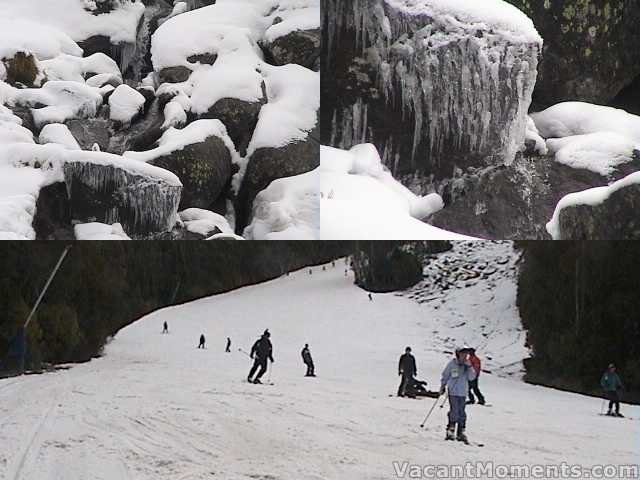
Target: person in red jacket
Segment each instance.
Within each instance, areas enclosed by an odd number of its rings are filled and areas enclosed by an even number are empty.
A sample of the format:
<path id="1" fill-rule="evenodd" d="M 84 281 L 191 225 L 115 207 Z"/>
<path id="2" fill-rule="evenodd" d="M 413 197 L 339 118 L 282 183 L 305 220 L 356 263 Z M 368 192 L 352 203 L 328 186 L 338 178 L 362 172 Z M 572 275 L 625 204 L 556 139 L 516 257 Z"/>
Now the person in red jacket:
<path id="1" fill-rule="evenodd" d="M 469 360 L 476 373 L 476 379 L 469 381 L 469 399 L 468 404 L 475 404 L 474 392 L 477 397 L 479 405 L 484 405 L 486 400 L 479 389 L 478 382 L 481 371 L 481 360 L 476 356 L 476 352 L 475 348 L 470 348 Z"/>

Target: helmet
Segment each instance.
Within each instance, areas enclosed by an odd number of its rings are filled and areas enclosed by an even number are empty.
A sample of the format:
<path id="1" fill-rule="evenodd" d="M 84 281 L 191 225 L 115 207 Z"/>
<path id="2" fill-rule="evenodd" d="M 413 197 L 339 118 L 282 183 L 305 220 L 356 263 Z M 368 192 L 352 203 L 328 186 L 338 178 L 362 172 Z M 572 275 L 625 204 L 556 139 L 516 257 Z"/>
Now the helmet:
<path id="1" fill-rule="evenodd" d="M 455 351 L 456 355 L 460 353 L 468 353 L 471 351 L 471 347 L 464 345 L 465 346 L 460 346 L 456 347 Z"/>

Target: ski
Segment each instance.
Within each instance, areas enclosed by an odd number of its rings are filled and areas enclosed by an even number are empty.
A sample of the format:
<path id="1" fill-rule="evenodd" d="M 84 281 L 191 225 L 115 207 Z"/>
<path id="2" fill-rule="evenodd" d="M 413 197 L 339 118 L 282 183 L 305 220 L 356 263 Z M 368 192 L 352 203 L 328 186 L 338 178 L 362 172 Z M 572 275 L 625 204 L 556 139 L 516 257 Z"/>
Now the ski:
<path id="1" fill-rule="evenodd" d="M 620 419 L 635 420 L 634 418 L 625 416 L 620 416 L 610 415 L 602 413 L 600 413 L 597 415 L 607 417 Z"/>

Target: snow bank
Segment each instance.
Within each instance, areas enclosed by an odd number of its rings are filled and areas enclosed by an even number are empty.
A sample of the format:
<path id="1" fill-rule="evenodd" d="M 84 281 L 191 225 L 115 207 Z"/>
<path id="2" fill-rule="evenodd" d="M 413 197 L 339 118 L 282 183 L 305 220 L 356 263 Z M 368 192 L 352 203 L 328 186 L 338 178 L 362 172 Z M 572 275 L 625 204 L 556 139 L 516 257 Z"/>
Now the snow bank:
<path id="1" fill-rule="evenodd" d="M 110 116 L 111 120 L 116 121 L 128 126 L 134 118 L 140 114 L 146 101 L 144 96 L 128 85 L 124 84 L 117 87 L 113 93 L 109 96 Z"/>
<path id="2" fill-rule="evenodd" d="M 57 42 L 65 43 L 65 47 L 70 47 L 63 37 L 52 35 L 53 28 L 63 32 L 76 42 L 98 35 L 109 37 L 114 44 L 123 42 L 132 43 L 136 41 L 137 27 L 146 7 L 139 0 L 123 2 L 118 8 L 108 13 L 94 15 L 85 9 L 86 3 L 80 0 L 21 0 L 17 1 L 3 0 L 0 4 L 0 19 L 10 22 L 16 22 L 10 19 L 23 19 L 37 24 L 23 30 L 25 38 L 33 37 L 35 41 L 41 42 L 36 46 L 43 46 L 51 38 L 55 38 Z M 8 33 L 15 38 L 15 34 L 12 30 L 21 30 L 25 28 L 15 24 Z M 52 46 L 44 48 L 51 48 L 57 46 L 55 41 Z M 6 42 L 0 41 L 0 45 L 5 46 Z M 66 53 L 81 55 L 81 53 L 67 52 Z M 5 32 L 5 28 L 0 28 L 0 32 Z M 57 55 L 48 55 L 52 57 Z"/>
<path id="3" fill-rule="evenodd" d="M 355 146 L 349 151 L 340 150 L 329 147 L 321 147 L 320 185 L 321 189 L 321 236 L 322 240 L 345 239 L 463 239 L 467 237 L 442 230 L 422 222 L 419 218 L 424 218 L 444 207 L 443 202 L 439 195 L 435 194 L 419 197 L 395 180 L 382 164 L 378 152 L 372 144 L 364 144 Z"/>
<path id="4" fill-rule="evenodd" d="M 52 143 L 61 145 L 70 150 L 81 150 L 81 148 L 67 126 L 63 124 L 48 124 L 41 130 L 39 137 L 39 143 L 42 144 Z"/>
<path id="5" fill-rule="evenodd" d="M 197 208 L 190 208 L 183 211 L 179 212 L 179 217 L 188 231 L 205 236 L 217 228 L 224 234 L 229 234 L 233 235 L 233 230 L 229 224 L 228 220 L 223 216 L 214 212 Z"/>
<path id="6" fill-rule="evenodd" d="M 122 76 L 119 68 L 116 62 L 106 55 L 102 53 L 96 53 L 88 57 L 80 57 L 71 55 L 63 54 L 49 60 L 45 60 L 40 62 L 44 72 L 49 80 L 66 80 L 85 83 L 85 76 L 90 73 L 95 74 L 101 75 L 91 81 L 87 81 L 87 85 L 91 86 L 100 87 L 109 80 L 114 78 L 122 84 Z M 102 83 L 98 85 L 98 80 L 106 80 Z"/>
<path id="7" fill-rule="evenodd" d="M 116 223 L 111 225 L 95 222 L 83 224 L 78 224 L 74 226 L 74 233 L 77 240 L 115 240 L 119 241 L 124 240 L 131 240 L 129 236 L 124 231 L 120 223 Z"/>
<path id="8" fill-rule="evenodd" d="M 559 220 L 563 209 L 578 205 L 586 205 L 593 206 L 601 204 L 605 201 L 615 192 L 625 187 L 636 184 L 640 184 L 640 172 L 636 172 L 608 186 L 602 187 L 598 187 L 579 192 L 569 194 L 562 198 L 557 205 L 552 218 L 546 226 L 548 232 L 554 240 L 561 239 L 561 234 Z"/>
<path id="9" fill-rule="evenodd" d="M 226 146 L 229 150 L 233 158 L 237 155 L 232 141 L 229 137 L 225 127 L 219 120 L 213 119 L 198 120 L 188 125 L 184 129 L 169 128 L 158 141 L 158 147 L 152 150 L 140 152 L 130 151 L 125 152 L 123 156 L 143 162 L 148 162 L 162 156 L 168 155 L 175 151 L 181 150 L 187 146 L 192 144 L 204 142 L 208 138 L 214 136 L 222 139 Z"/>
<path id="10" fill-rule="evenodd" d="M 8 12 L 24 1 L 14 2 L 6 1 L 0 3 L 0 58 L 13 58 L 17 52 L 33 53 L 40 60 L 52 59 L 62 54 L 72 55 L 78 57 L 82 55 L 82 49 L 64 31 L 41 22 L 26 20 L 21 16 Z M 47 5 L 48 2 L 37 2 L 41 5 Z"/>
<path id="11" fill-rule="evenodd" d="M 275 180 L 264 190 L 257 195 L 253 204 L 253 217 L 251 223 L 244 231 L 243 236 L 251 240 L 316 240 L 320 238 L 320 169 L 314 170 L 297 176 L 282 178 Z"/>
<path id="12" fill-rule="evenodd" d="M 575 135 L 557 139 L 549 139 L 547 143 L 548 149 L 555 154 L 555 161 L 570 167 L 590 170 L 603 176 L 608 176 L 614 173 L 619 165 L 633 161 L 636 143 L 625 136 L 612 132 L 599 132 L 582 135 Z"/>
<path id="13" fill-rule="evenodd" d="M 34 240 L 36 236 L 32 223 L 36 208 L 36 202 L 41 186 L 46 182 L 47 174 L 40 170 L 29 168 L 16 168 L 5 160 L 0 158 L 0 239 Z"/>

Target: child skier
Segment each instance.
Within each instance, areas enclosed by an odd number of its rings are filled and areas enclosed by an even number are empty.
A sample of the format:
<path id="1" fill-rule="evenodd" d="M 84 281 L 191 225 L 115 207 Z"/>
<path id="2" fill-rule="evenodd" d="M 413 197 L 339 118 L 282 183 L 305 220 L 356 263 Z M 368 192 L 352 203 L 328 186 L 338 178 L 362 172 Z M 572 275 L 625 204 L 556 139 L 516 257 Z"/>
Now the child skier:
<path id="1" fill-rule="evenodd" d="M 474 392 L 477 397 L 479 405 L 485 405 L 485 399 L 479 388 L 478 382 L 481 371 L 481 360 L 476 356 L 476 352 L 475 348 L 471 348 L 469 355 L 469 361 L 476 373 L 476 378 L 470 381 L 469 388 L 469 399 L 468 404 L 475 404 Z"/>
<path id="2" fill-rule="evenodd" d="M 610 401 L 607 415 L 611 416 L 624 417 L 620 412 L 620 399 L 619 390 L 625 389 L 619 376 L 616 371 L 616 368 L 614 364 L 610 364 L 608 368 L 604 373 L 601 379 L 601 385 L 605 393 L 606 397 Z M 615 406 L 615 413 L 612 411 Z"/>
<path id="3" fill-rule="evenodd" d="M 469 443 L 465 432 L 466 426 L 466 414 L 465 409 L 469 386 L 469 381 L 476 379 L 476 373 L 467 358 L 470 349 L 467 347 L 458 347 L 455 352 L 455 358 L 450 361 L 442 372 L 440 394 L 442 395 L 448 390 L 450 410 L 448 414 L 448 423 L 446 436 L 446 440 L 456 440 Z M 456 433 L 456 424 L 457 426 L 457 436 Z"/>

